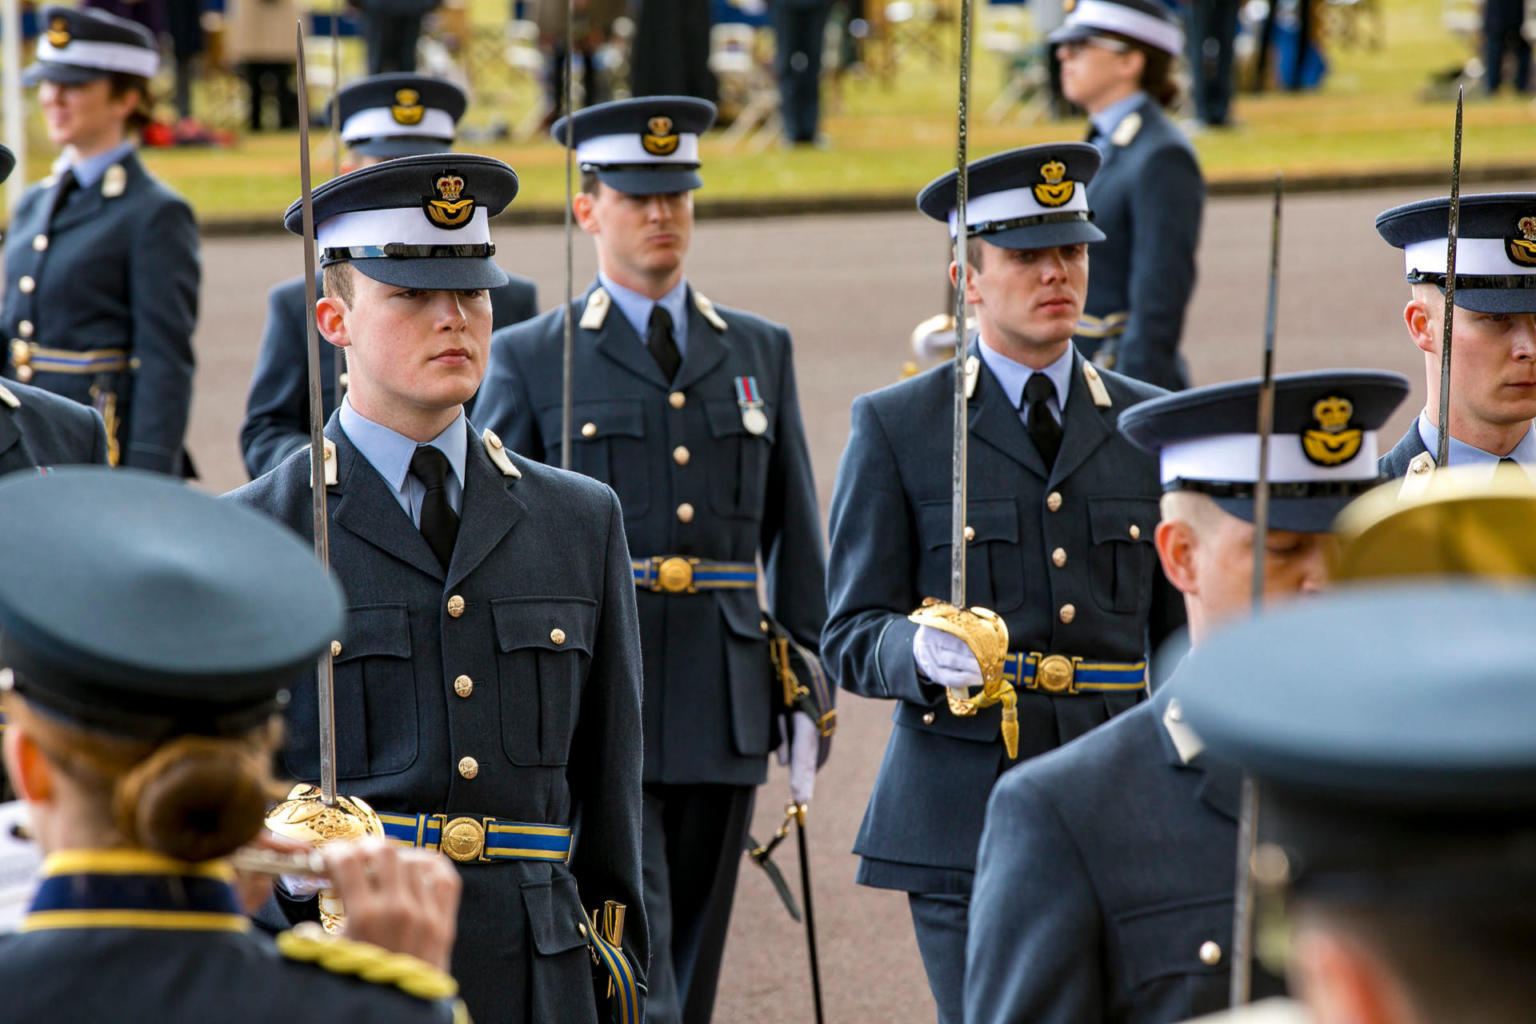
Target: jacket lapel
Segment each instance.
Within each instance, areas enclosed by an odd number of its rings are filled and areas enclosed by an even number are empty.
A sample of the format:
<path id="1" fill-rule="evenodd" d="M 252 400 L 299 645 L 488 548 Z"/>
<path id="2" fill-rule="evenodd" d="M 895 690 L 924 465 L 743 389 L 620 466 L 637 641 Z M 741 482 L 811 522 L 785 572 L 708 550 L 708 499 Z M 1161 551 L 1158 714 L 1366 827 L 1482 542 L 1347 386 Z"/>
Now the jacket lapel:
<path id="1" fill-rule="evenodd" d="M 984 361 L 980 360 L 978 381 L 970 402 L 969 425 L 970 432 L 1043 479 L 1049 476 L 1043 460 L 1030 440 L 1018 413 Z M 978 341 L 972 341 L 971 355 L 979 360 Z"/>
<path id="2" fill-rule="evenodd" d="M 37 464 L 23 441 L 19 427 L 15 424 L 15 418 L 10 409 L 0 408 L 0 474 L 33 467 Z"/>
<path id="3" fill-rule="evenodd" d="M 675 378 L 671 385 L 673 390 L 683 390 L 711 372 L 725 359 L 727 348 L 720 331 L 705 319 L 695 304 L 693 291 L 690 287 L 687 291 L 687 305 L 689 320 L 687 352 Z"/>
<path id="4" fill-rule="evenodd" d="M 1103 411 L 1094 404 L 1082 374 L 1083 357 L 1075 352 L 1072 363 L 1072 378 L 1062 419 L 1062 442 L 1050 475 L 1051 482 L 1066 478 L 1112 435 L 1113 427 L 1105 421 L 1104 412 L 1114 413 L 1113 407 Z"/>
<path id="5" fill-rule="evenodd" d="M 490 460 L 479 440 L 478 432 L 471 425 L 465 465 L 465 477 L 459 529 L 445 585 L 451 589 L 477 568 L 490 554 L 526 511 L 526 505 L 511 492 L 515 478 L 505 476 Z"/>
<path id="6" fill-rule="evenodd" d="M 373 467 L 352 444 L 340 426 L 334 413 L 324 432 L 337 446 L 338 483 L 330 488 L 332 495 L 340 495 L 332 514 L 334 524 L 361 538 L 391 556 L 412 565 L 436 579 L 444 579 L 443 569 L 422 535 L 402 509 L 384 481 Z"/>
<path id="7" fill-rule="evenodd" d="M 616 305 L 610 303 L 603 326 L 595 331 L 578 328 L 594 340 L 598 352 L 611 361 L 656 387 L 665 389 L 669 386 L 660 369 L 645 347 L 644 339 L 640 338 Z M 572 311 L 578 322 L 587 303 L 600 286 L 594 282 L 580 308 Z"/>

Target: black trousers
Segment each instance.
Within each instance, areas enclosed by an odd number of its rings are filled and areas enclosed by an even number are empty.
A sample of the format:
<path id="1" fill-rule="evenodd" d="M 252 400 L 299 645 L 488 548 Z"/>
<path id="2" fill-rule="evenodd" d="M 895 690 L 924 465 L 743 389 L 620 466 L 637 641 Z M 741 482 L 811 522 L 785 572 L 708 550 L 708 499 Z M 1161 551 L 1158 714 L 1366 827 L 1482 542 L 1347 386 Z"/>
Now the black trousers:
<path id="1" fill-rule="evenodd" d="M 723 785 L 666 785 L 649 783 L 644 786 L 642 830 L 644 887 L 651 945 L 646 1014 L 647 1024 L 708 1024 L 712 1015 L 733 899 L 756 787 Z"/>
<path id="2" fill-rule="evenodd" d="M 1234 43 L 1237 30 L 1240 0 L 1194 0 L 1189 7 L 1186 24 L 1187 38 L 1187 56 L 1191 73 L 1191 90 L 1199 120 L 1206 125 L 1224 125 L 1228 120 L 1234 85 Z"/>
<path id="3" fill-rule="evenodd" d="M 718 102 L 718 82 L 708 67 L 710 37 L 709 0 L 640 0 L 631 55 L 631 93 L 635 96 L 660 95 L 684 95 Z"/>
<path id="4" fill-rule="evenodd" d="M 779 84 L 785 139 L 795 143 L 813 142 L 816 138 L 819 120 L 819 92 L 825 31 L 830 5 L 828 0 L 809 6 L 794 5 L 780 1 L 773 4 L 773 21 L 776 39 L 776 72 Z"/>
<path id="5" fill-rule="evenodd" d="M 1485 0 L 1483 33 L 1484 41 L 1485 87 L 1488 94 L 1496 93 L 1502 84 L 1505 53 L 1512 53 L 1514 64 L 1512 85 L 1518 93 L 1529 90 L 1532 46 L 1520 33 L 1524 16 L 1524 0 Z"/>
<path id="6" fill-rule="evenodd" d="M 420 35 L 423 15 L 418 13 L 396 14 L 365 10 L 362 17 L 367 54 L 368 72 L 372 75 L 388 72 L 414 72 L 416 68 L 416 50 Z"/>
<path id="7" fill-rule="evenodd" d="M 274 98 L 277 108 L 277 129 L 284 130 L 296 127 L 298 123 L 298 111 L 297 96 L 293 80 L 296 66 L 292 63 L 272 62 L 247 62 L 240 67 L 249 89 L 249 126 L 252 133 L 265 130 L 263 112 L 266 98 Z"/>

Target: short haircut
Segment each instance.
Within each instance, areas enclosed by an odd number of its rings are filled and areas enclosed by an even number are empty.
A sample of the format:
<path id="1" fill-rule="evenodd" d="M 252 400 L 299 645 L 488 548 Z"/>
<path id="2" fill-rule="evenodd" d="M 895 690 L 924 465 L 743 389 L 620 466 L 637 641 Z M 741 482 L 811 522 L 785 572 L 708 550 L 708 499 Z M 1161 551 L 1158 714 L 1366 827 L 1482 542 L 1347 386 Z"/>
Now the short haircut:
<path id="1" fill-rule="evenodd" d="M 1188 524 L 1198 536 L 1207 532 L 1220 515 L 1225 514 L 1209 495 L 1194 491 L 1175 490 L 1165 492 L 1160 499 L 1160 512 L 1162 521 L 1176 521 Z"/>
<path id="2" fill-rule="evenodd" d="M 968 265 L 979 268 L 983 266 L 984 255 L 988 245 L 983 238 L 976 236 L 968 236 L 966 242 L 966 257 Z"/>
<path id="3" fill-rule="evenodd" d="M 127 117 L 126 124 L 127 128 L 137 134 L 142 134 L 143 130 L 151 123 L 153 102 L 149 79 L 124 72 L 111 72 L 108 76 L 109 92 L 113 99 L 119 98 L 132 90 L 138 93 L 139 101 Z"/>
<path id="4" fill-rule="evenodd" d="M 352 306 L 354 297 L 353 269 L 349 262 L 344 261 L 328 264 L 323 270 L 323 286 L 325 294 L 340 299 L 349 310 Z"/>
<path id="5" fill-rule="evenodd" d="M 1173 108 L 1181 97 L 1180 87 L 1173 74 L 1176 57 L 1167 51 L 1122 34 L 1105 31 L 1101 35 L 1118 40 L 1143 55 L 1144 61 L 1138 87 L 1151 96 L 1165 109 Z"/>
<path id="6" fill-rule="evenodd" d="M 601 183 L 596 171 L 589 168 L 583 167 L 580 172 L 579 190 L 582 192 L 595 197 L 599 190 Z"/>

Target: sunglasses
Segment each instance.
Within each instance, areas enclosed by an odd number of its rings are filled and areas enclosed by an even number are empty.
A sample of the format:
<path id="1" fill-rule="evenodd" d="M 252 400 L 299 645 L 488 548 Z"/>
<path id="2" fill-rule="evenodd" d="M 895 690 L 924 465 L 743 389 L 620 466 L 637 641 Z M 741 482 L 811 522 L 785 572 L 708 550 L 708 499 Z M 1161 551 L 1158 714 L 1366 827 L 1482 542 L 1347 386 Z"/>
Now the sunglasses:
<path id="1" fill-rule="evenodd" d="M 1068 40 L 1059 44 L 1059 48 L 1067 54 L 1075 56 L 1085 48 L 1091 46 L 1114 53 L 1121 54 L 1127 53 L 1131 49 L 1130 45 L 1121 40 L 1105 36 L 1094 35 L 1083 38 Z"/>

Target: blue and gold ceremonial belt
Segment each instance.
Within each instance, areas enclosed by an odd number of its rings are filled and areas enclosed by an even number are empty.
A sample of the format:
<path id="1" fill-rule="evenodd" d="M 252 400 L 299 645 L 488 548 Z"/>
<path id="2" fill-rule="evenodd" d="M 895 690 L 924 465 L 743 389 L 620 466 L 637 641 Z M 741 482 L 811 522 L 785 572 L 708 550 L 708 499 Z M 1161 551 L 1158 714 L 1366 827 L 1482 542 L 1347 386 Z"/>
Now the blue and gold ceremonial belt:
<path id="1" fill-rule="evenodd" d="M 383 812 L 378 814 L 388 838 L 399 844 L 436 850 L 461 863 L 515 860 L 566 861 L 570 854 L 572 830 L 568 827 L 517 822 L 487 817 L 459 816 L 450 818 L 447 814 L 404 814 Z"/>
<path id="2" fill-rule="evenodd" d="M 1128 326 L 1129 312 L 1117 312 L 1100 318 L 1086 313 L 1081 315 L 1075 334 L 1080 337 L 1097 338 L 1113 337 L 1124 333 Z"/>
<path id="3" fill-rule="evenodd" d="M 41 870 L 42 880 L 17 931 L 26 932 L 63 929 L 123 928 L 192 931 L 245 931 L 250 927 L 231 884 L 234 871 L 224 862 L 194 864 L 176 861 L 144 850 L 68 850 L 48 856 Z"/>
<path id="4" fill-rule="evenodd" d="M 687 556 L 654 556 L 631 561 L 636 588 L 668 593 L 693 593 L 701 590 L 722 589 L 754 589 L 757 582 L 757 571 L 754 563 L 723 562 L 709 561 Z"/>
<path id="5" fill-rule="evenodd" d="M 17 367 L 28 366 L 35 372 L 44 372 L 74 374 L 92 374 L 124 371 L 130 367 L 129 351 L 125 349 L 105 349 L 81 351 L 49 348 L 14 340 L 11 347 L 12 362 Z"/>
<path id="6" fill-rule="evenodd" d="M 1019 689 L 1039 691 L 1055 695 L 1084 693 L 1131 692 L 1143 689 L 1146 684 L 1146 662 L 1128 663 L 1101 662 L 1060 655 L 1046 655 L 1039 652 L 1008 652 L 1004 664 L 1003 678 Z"/>

